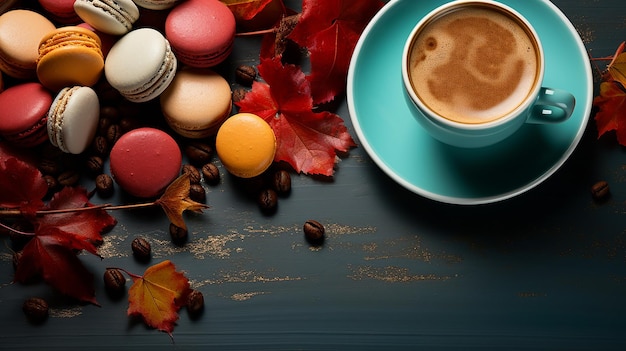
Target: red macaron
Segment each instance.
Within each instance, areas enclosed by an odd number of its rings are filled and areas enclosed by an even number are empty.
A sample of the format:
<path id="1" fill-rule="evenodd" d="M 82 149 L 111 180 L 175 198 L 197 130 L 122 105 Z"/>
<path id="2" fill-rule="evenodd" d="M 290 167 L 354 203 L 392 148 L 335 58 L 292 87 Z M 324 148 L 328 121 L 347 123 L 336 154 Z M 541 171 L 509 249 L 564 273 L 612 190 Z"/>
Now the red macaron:
<path id="1" fill-rule="evenodd" d="M 180 62 L 193 67 L 205 68 L 214 66 L 224 61 L 232 52 L 236 28 L 235 18 L 231 10 L 223 3 L 218 0 L 187 0 L 174 7 L 167 16 L 165 24 L 165 35 L 170 43 L 175 54 Z"/>
<path id="2" fill-rule="evenodd" d="M 0 93 L 0 136 L 8 142 L 14 145 L 22 147 L 30 147 L 38 145 L 42 143 L 48 139 L 47 126 L 47 114 L 53 101 L 52 93 L 46 89 L 43 85 L 37 82 L 29 82 L 20 84 L 9 88 Z"/>
<path id="3" fill-rule="evenodd" d="M 119 186 L 132 196 L 143 198 L 152 198 L 161 195 L 169 184 L 179 176 L 182 164 L 182 154 L 177 143 L 169 134 L 156 128 L 143 127 L 126 132 L 114 145 L 110 153 L 110 170 L 113 178 Z"/>

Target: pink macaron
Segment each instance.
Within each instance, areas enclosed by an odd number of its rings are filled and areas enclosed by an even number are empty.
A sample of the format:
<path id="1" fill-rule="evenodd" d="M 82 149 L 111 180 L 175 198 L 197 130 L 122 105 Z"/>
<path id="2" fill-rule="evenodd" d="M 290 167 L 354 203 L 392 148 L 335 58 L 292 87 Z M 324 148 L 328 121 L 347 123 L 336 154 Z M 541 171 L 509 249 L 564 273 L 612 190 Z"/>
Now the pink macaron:
<path id="1" fill-rule="evenodd" d="M 48 13 L 50 18 L 57 22 L 65 25 L 74 24 L 81 22 L 80 18 L 74 10 L 74 6 L 75 0 L 38 0 L 39 3 L 44 10 Z"/>
<path id="2" fill-rule="evenodd" d="M 47 113 L 53 101 L 53 95 L 43 85 L 37 82 L 30 82 L 13 86 L 0 93 L 0 136 L 4 139 L 15 146 L 28 147 L 39 145 L 48 139 L 47 130 Z"/>
<path id="3" fill-rule="evenodd" d="M 129 194 L 141 198 L 152 198 L 161 195 L 169 184 L 179 176 L 182 163 L 182 154 L 176 141 L 168 134 L 158 129 L 143 127 L 126 132 L 114 145 L 110 153 L 110 171 L 117 184 Z"/>
<path id="4" fill-rule="evenodd" d="M 236 28 L 236 23 L 234 15 L 226 5 L 218 0 L 187 0 L 179 4 L 172 9 L 166 19 L 165 26 L 165 36 L 169 41 L 179 61 L 189 66 L 205 68 L 214 66 L 224 61 L 232 52 Z"/>

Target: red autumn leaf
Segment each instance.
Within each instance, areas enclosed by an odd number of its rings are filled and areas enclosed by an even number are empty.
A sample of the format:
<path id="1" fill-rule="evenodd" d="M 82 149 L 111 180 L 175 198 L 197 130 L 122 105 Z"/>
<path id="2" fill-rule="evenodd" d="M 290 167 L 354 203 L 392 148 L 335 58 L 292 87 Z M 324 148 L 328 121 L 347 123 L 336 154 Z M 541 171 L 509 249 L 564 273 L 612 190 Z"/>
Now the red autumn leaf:
<path id="1" fill-rule="evenodd" d="M 0 208 L 5 208 L 18 209 L 27 214 L 33 214 L 44 205 L 42 200 L 48 190 L 48 186 L 42 175 L 37 168 L 15 157 L 4 157 L 0 156 L 0 195 Z"/>
<path id="2" fill-rule="evenodd" d="M 25 245 L 17 265 L 15 280 L 21 282 L 26 282 L 34 276 L 40 276 L 50 285 L 65 295 L 84 301 L 97 304 L 94 294 L 93 277 L 76 256 L 77 251 L 85 250 L 97 256 L 97 250 L 96 246 L 102 242 L 101 232 L 115 225 L 116 220 L 105 211 L 101 209 L 87 210 L 34 216 L 30 217 L 34 230 L 34 237 Z M 48 205 L 42 210 L 55 210 L 84 208 L 91 207 L 85 190 L 81 188 L 73 188 L 67 187 L 54 195 Z"/>
<path id="3" fill-rule="evenodd" d="M 226 4 L 233 13 L 235 17 L 244 20 L 250 20 L 256 16 L 260 12 L 270 3 L 274 0 L 220 0 L 225 4 Z"/>
<path id="4" fill-rule="evenodd" d="M 345 152 L 355 145 L 340 117 L 327 111 L 314 113 L 310 84 L 299 67 L 292 65 L 283 65 L 279 57 L 272 59 L 264 59 L 258 67 L 259 73 L 266 83 L 254 82 L 251 91 L 246 94 L 245 98 L 237 103 L 241 112 L 248 112 L 256 114 L 268 122 L 274 131 L 277 139 L 277 150 L 274 161 L 286 161 L 298 172 L 329 176 L 333 174 L 337 151 Z"/>
<path id="5" fill-rule="evenodd" d="M 146 324 L 149 326 L 165 332 L 171 335 L 178 317 L 178 312 L 185 303 L 190 290 L 189 282 L 183 273 L 176 271 L 176 268 L 171 261 L 167 260 L 147 268 L 142 277 L 131 275 L 133 283 L 129 290 L 129 306 L 127 312 L 128 316 L 141 316 Z"/>
<path id="6" fill-rule="evenodd" d="M 615 130 L 618 142 L 622 145 L 626 147 L 626 89 L 617 81 L 611 80 L 602 82 L 600 86 L 600 95 L 594 98 L 593 104 L 598 108 L 595 118 L 598 132 L 598 138 L 607 132 Z"/>
<path id="7" fill-rule="evenodd" d="M 288 37 L 299 45 L 308 49 L 310 55 L 311 71 L 309 77 L 311 82 L 313 99 L 315 104 L 324 103 L 333 100 L 335 96 L 343 92 L 345 88 L 347 73 L 353 51 L 362 32 L 370 20 L 384 4 L 381 0 L 304 0 L 302 7 L 302 18 Z"/>

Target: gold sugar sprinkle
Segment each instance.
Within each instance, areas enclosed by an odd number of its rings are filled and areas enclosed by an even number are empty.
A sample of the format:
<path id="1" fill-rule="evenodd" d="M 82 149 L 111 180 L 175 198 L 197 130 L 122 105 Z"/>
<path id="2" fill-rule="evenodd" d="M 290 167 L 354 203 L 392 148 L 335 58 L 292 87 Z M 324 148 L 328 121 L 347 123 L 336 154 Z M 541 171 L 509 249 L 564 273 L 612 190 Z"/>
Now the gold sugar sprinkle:
<path id="1" fill-rule="evenodd" d="M 368 280 L 366 279 L 377 280 L 393 283 L 400 283 L 422 281 L 446 281 L 458 276 L 456 275 L 443 275 L 427 274 L 411 274 L 408 268 L 393 266 L 382 267 L 362 266 L 355 267 L 357 268 L 350 267 L 353 273 L 347 277 L 353 280 Z"/>
<path id="2" fill-rule="evenodd" d="M 49 315 L 54 318 L 71 318 L 76 317 L 82 315 L 82 309 L 79 305 L 78 307 L 66 308 L 65 309 L 51 308 L 49 311 Z"/>
<path id="3" fill-rule="evenodd" d="M 240 293 L 236 293 L 231 296 L 231 299 L 237 301 L 243 301 L 251 299 L 251 298 L 256 296 L 265 294 L 269 294 L 269 292 L 264 292 L 260 291 L 262 292 L 256 292 Z"/>

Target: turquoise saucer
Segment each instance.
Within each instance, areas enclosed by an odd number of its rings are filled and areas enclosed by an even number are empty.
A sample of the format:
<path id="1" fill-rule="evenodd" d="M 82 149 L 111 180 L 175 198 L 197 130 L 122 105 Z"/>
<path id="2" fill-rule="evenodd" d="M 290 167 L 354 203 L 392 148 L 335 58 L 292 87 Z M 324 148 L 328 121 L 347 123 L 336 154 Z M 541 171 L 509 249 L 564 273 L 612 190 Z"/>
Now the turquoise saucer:
<path id="1" fill-rule="evenodd" d="M 465 205 L 491 203 L 514 197 L 537 186 L 560 168 L 571 155 L 581 139 L 589 119 L 593 96 L 593 80 L 586 50 L 575 28 L 561 11 L 548 0 L 500 0 L 517 10 L 531 22 L 541 38 L 545 50 L 546 69 L 543 86 L 568 90 L 575 96 L 576 106 L 571 118 L 564 123 L 549 125 L 525 125 L 510 138 L 492 146 L 476 149 L 461 149 L 444 144 L 432 138 L 416 121 L 413 114 L 417 113 L 404 90 L 401 73 L 401 58 L 405 41 L 414 26 L 427 12 L 448 1 L 442 0 L 421 1 L 409 0 L 392 0 L 377 14 L 364 31 L 355 49 L 348 76 L 348 106 L 354 128 L 362 146 L 378 166 L 394 180 L 412 192 L 440 202 Z"/>

